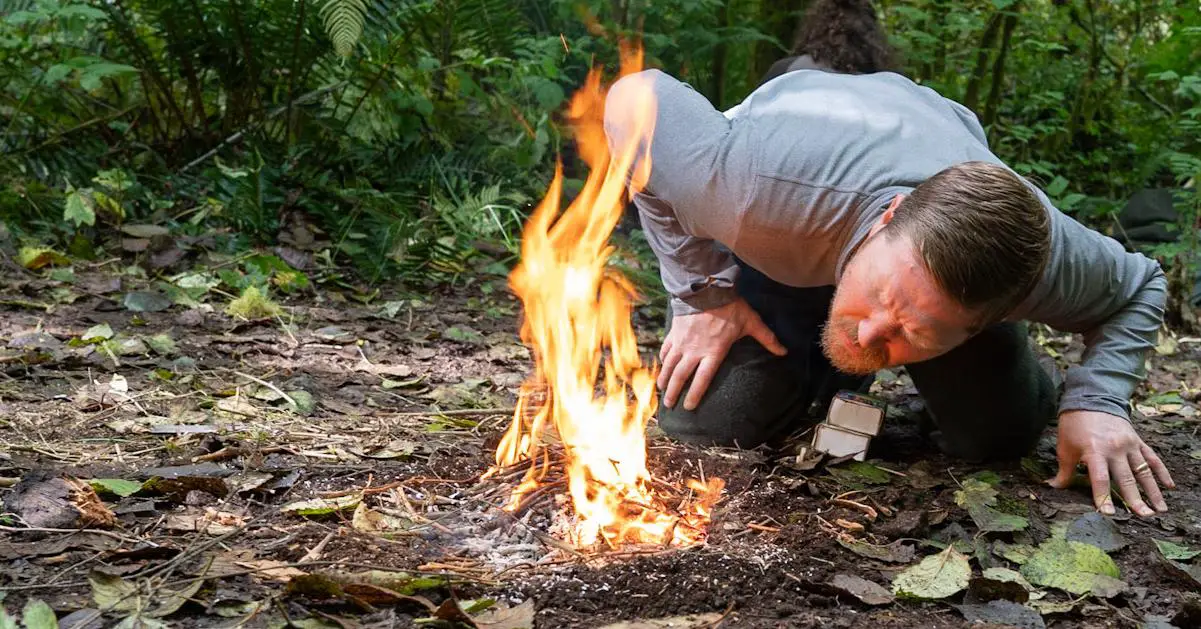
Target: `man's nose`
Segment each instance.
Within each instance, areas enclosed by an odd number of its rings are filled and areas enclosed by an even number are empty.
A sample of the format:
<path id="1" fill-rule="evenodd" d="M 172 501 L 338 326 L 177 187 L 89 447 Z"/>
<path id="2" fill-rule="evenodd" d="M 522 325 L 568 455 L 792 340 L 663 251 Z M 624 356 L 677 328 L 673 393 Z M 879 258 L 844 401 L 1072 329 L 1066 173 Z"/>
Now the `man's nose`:
<path id="1" fill-rule="evenodd" d="M 857 339 L 859 345 L 865 348 L 881 344 L 886 340 L 891 331 L 892 325 L 887 321 L 882 318 L 876 317 L 870 317 L 860 321 L 858 328 Z"/>

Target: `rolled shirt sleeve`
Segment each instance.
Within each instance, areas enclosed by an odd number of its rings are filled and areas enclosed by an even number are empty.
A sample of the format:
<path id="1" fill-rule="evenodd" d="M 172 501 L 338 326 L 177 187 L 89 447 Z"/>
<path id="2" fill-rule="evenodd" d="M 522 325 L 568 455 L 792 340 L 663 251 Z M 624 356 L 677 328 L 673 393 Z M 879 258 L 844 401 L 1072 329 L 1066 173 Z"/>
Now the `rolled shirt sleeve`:
<path id="1" fill-rule="evenodd" d="M 1129 401 L 1144 375 L 1147 352 L 1156 345 L 1159 329 L 1162 324 L 1167 293 L 1167 279 L 1157 262 L 1140 254 L 1127 252 L 1117 241 L 1082 225 L 1055 209 L 1045 195 L 1038 192 L 1052 216 L 1052 257 L 1041 281 L 1014 317 L 1046 323 L 1057 329 L 1082 334 L 1086 348 L 1080 364 L 1068 370 L 1059 412 L 1078 410 L 1098 411 L 1130 419 Z"/>

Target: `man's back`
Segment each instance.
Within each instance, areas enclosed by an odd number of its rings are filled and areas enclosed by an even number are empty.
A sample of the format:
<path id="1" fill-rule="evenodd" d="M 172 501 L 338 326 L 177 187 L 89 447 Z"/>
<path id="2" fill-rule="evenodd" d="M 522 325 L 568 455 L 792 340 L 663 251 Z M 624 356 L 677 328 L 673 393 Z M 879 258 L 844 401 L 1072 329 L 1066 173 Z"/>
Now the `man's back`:
<path id="1" fill-rule="evenodd" d="M 792 71 L 763 85 L 724 116 L 695 90 L 662 72 L 651 70 L 637 76 L 652 83 L 658 108 L 652 145 L 652 173 L 642 200 L 656 199 L 670 203 L 675 220 L 691 235 L 718 241 L 773 279 L 791 286 L 833 285 L 846 259 L 893 194 L 903 193 L 948 166 L 967 161 L 1001 162 L 987 149 L 984 134 L 974 116 L 963 107 L 896 74 L 845 75 L 816 71 Z M 610 136 L 620 137 L 620 115 L 607 117 Z M 621 103 L 623 82 L 616 84 L 609 103 Z"/>

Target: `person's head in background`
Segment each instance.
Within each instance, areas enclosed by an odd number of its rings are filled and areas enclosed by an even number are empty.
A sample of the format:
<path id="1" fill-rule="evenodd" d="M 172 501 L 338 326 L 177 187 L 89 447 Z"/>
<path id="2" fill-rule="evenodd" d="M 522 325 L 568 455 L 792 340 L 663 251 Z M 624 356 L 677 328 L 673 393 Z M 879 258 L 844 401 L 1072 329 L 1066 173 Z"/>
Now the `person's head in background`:
<path id="1" fill-rule="evenodd" d="M 762 79 L 761 84 L 790 71 L 804 69 L 817 69 L 846 74 L 862 74 L 886 71 L 897 71 L 898 55 L 889 43 L 870 0 L 814 0 L 804 14 L 796 33 L 793 48 L 793 56 L 776 61 Z"/>

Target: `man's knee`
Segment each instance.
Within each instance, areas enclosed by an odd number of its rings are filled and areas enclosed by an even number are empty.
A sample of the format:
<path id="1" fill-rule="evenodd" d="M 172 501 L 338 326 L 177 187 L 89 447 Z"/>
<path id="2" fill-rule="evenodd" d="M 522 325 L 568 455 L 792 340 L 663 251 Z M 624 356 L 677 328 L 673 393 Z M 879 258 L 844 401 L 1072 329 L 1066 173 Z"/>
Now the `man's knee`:
<path id="1" fill-rule="evenodd" d="M 786 360 L 771 354 L 753 339 L 745 338 L 735 343 L 696 409 L 690 411 L 683 408 L 683 395 L 672 409 L 660 405 L 658 416 L 659 427 L 669 436 L 680 441 L 701 445 L 752 448 L 781 439 L 803 424 L 813 395 L 805 384 L 805 378 Z"/>
<path id="2" fill-rule="evenodd" d="M 1024 325 L 1010 323 L 995 326 L 944 357 L 907 368 L 924 400 L 937 429 L 931 435 L 943 451 L 952 456 L 972 460 L 1005 460 L 1019 458 L 1031 451 L 1045 428 L 1055 415 L 1058 402 L 1057 387 L 1031 350 Z"/>

